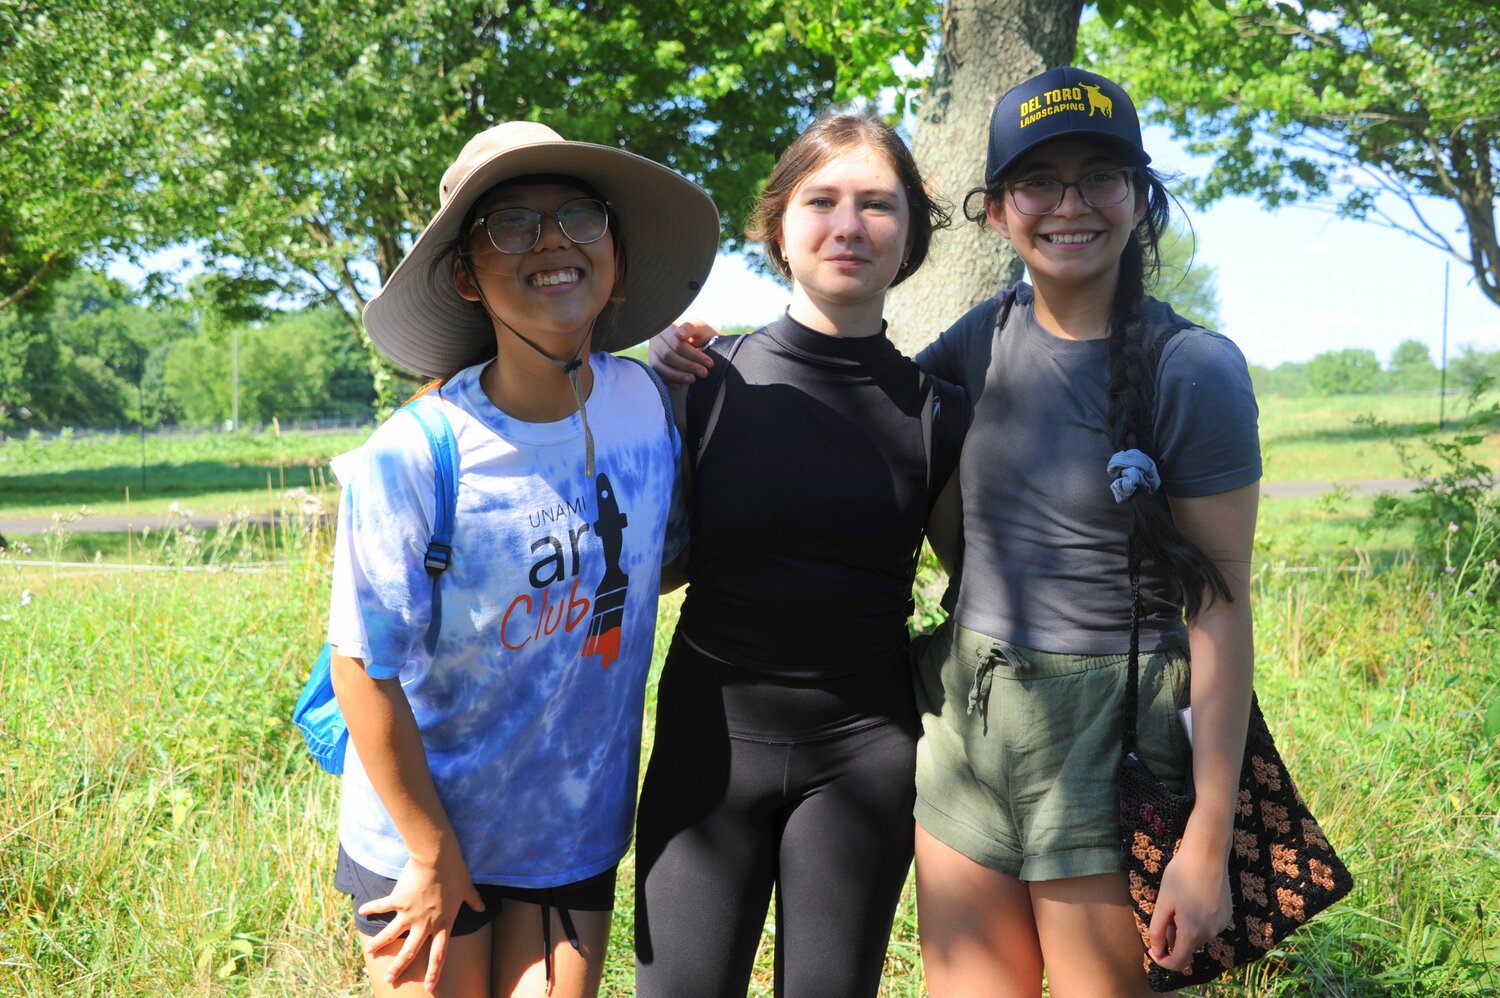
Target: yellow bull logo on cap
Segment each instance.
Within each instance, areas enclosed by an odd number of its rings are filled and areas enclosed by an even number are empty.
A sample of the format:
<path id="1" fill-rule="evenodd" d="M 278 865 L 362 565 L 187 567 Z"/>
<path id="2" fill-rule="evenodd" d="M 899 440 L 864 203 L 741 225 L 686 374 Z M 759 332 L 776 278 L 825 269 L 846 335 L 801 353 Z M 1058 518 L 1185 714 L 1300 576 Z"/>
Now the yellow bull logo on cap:
<path id="1" fill-rule="evenodd" d="M 1097 108 L 1106 117 L 1112 118 L 1112 110 L 1113 104 L 1112 99 L 1102 94 L 1099 85 L 1079 84 L 1088 92 L 1089 112 L 1091 118 Z"/>

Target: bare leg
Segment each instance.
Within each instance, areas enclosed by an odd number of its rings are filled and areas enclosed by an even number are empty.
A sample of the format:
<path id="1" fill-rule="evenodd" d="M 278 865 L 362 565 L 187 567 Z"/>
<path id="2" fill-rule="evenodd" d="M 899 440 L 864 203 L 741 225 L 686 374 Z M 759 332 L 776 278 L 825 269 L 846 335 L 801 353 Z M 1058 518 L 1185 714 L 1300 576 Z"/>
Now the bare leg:
<path id="1" fill-rule="evenodd" d="M 1146 981 L 1140 937 L 1136 929 L 1124 874 L 1101 875 L 1030 883 L 1031 899 L 1052 998 L 1144 998 L 1155 995 Z"/>
<path id="2" fill-rule="evenodd" d="M 918 916 L 924 969 L 931 998 L 1040 998 L 1042 977 L 1042 955 L 1026 883 L 981 865 L 930 835 L 918 823 L 915 836 Z"/>
<path id="3" fill-rule="evenodd" d="M 386 972 L 399 951 L 399 947 L 386 947 L 381 955 L 364 958 L 375 998 L 474 998 L 488 996 L 491 940 L 491 928 L 487 926 L 473 933 L 450 938 L 442 972 L 436 992 L 428 992 L 424 985 L 430 942 L 424 945 L 396 982 L 386 983 Z"/>
<path id="4" fill-rule="evenodd" d="M 611 914 L 607 912 L 570 911 L 570 916 L 582 946 L 576 951 L 569 941 L 556 908 L 551 910 L 552 970 L 553 979 L 550 993 L 547 986 L 540 906 L 506 899 L 493 925 L 492 996 L 498 998 L 594 998 L 600 985 L 608 941 Z"/>

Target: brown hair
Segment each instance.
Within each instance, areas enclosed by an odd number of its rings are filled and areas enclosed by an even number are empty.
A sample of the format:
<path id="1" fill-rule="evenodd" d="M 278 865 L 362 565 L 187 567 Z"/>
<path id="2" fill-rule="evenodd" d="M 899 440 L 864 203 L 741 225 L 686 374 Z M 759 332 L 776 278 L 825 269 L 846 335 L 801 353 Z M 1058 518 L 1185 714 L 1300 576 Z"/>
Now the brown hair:
<path id="1" fill-rule="evenodd" d="M 929 251 L 933 230 L 947 227 L 951 218 L 946 206 L 929 194 L 909 148 L 893 128 L 874 117 L 837 111 L 825 112 L 785 150 L 758 197 L 745 229 L 748 238 L 763 243 L 771 263 L 782 276 L 791 279 L 790 269 L 783 255 L 781 240 L 782 223 L 792 195 L 808 177 L 842 152 L 856 146 L 868 146 L 885 154 L 907 196 L 909 207 L 910 251 L 891 285 L 899 284 L 919 268 Z"/>

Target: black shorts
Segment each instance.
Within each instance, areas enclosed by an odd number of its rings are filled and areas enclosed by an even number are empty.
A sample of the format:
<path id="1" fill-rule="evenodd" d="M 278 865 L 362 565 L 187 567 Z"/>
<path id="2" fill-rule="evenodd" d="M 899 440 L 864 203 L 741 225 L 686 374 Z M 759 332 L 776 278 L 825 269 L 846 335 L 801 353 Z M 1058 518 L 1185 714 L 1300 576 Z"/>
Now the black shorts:
<path id="1" fill-rule="evenodd" d="M 457 936 L 472 934 L 489 924 L 497 915 L 504 899 L 560 910 L 564 913 L 572 911 L 611 911 L 613 907 L 617 866 L 581 881 L 549 888 L 530 888 L 489 884 L 475 884 L 486 910 L 478 913 L 464 903 L 459 910 L 451 934 Z M 396 884 L 395 880 L 383 877 L 357 864 L 340 845 L 334 881 L 336 889 L 351 896 L 356 928 L 365 936 L 376 936 L 394 917 L 394 913 L 359 914 L 357 909 L 370 901 L 388 896 Z"/>

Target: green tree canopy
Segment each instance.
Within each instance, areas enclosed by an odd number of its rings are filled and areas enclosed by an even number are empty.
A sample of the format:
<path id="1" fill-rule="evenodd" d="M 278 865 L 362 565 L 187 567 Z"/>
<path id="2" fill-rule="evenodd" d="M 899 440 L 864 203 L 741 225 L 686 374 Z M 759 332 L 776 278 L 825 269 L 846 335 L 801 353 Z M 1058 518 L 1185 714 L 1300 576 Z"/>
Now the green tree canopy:
<path id="1" fill-rule="evenodd" d="M 1487 378 L 1500 382 L 1500 351 L 1483 351 L 1471 344 L 1466 344 L 1448 364 L 1448 383 L 1450 387 L 1472 388 L 1482 380 Z"/>
<path id="2" fill-rule="evenodd" d="M 0 305 L 36 298 L 69 263 L 190 241 L 215 273 L 214 307 L 226 315 L 274 296 L 335 303 L 353 330 L 366 298 L 400 261 L 414 235 L 436 207 L 438 178 L 468 138 L 502 119 L 539 119 L 569 138 L 623 146 L 668 164 L 709 188 L 727 219 L 727 243 L 735 245 L 748 204 L 780 151 L 836 95 L 870 94 L 897 81 L 889 63 L 897 51 L 920 60 L 934 0 L 897 0 L 878 6 L 823 0 L 758 0 L 716 5 L 664 0 L 515 0 L 497 5 L 474 0 L 402 0 L 374 6 L 352 0 L 156 0 L 148 5 L 112 0 L 0 0 L 0 53 L 6 67 L 0 109 Z"/>
<path id="3" fill-rule="evenodd" d="M 233 408 L 235 350 L 239 351 L 239 425 L 253 425 L 333 414 L 368 418 L 373 397 L 368 370 L 336 310 L 327 307 L 278 315 L 268 321 L 224 332 L 204 333 L 177 343 L 166 358 L 163 378 L 165 391 L 178 406 L 185 422 L 215 426 L 230 418 Z"/>
<path id="4" fill-rule="evenodd" d="M 229 4 L 221 33 L 201 44 L 162 38 L 158 59 L 180 68 L 190 99 L 158 107 L 167 139 L 179 155 L 162 177 L 153 228 L 180 223 L 218 268 L 254 279 L 275 279 L 283 293 L 338 302 L 352 322 L 375 285 L 390 273 L 437 204 L 438 180 L 466 140 L 497 121 L 521 118 L 543 121 L 567 138 L 622 146 L 670 165 L 707 186 L 730 222 L 730 243 L 753 193 L 780 151 L 833 95 L 834 61 L 799 43 L 787 26 L 783 5 L 772 0 L 712 5 L 660 0 L 561 3 L 527 0 L 497 5 L 476 0 L 414 0 L 371 6 L 349 0 L 288 0 L 273 4 Z"/>
<path id="5" fill-rule="evenodd" d="M 92 271 L 78 270 L 56 285 L 45 310 L 0 311 L 0 429 L 47 428 L 67 425 L 111 427 L 137 423 L 152 425 L 172 418 L 176 409 L 161 387 L 162 365 L 174 342 L 193 332 L 186 317 L 169 310 L 143 308 L 124 284 Z"/>
<path id="6" fill-rule="evenodd" d="M 1389 367 L 1389 378 L 1393 389 L 1400 391 L 1429 391 L 1438 384 L 1438 371 L 1427 345 L 1417 340 L 1408 339 L 1401 342 L 1394 351 Z"/>
<path id="7" fill-rule="evenodd" d="M 1306 396 L 1309 392 L 1307 372 L 1307 364 L 1292 362 L 1284 362 L 1272 368 L 1254 364 L 1249 365 L 1255 393 L 1258 397 L 1265 398 L 1276 396 L 1295 398 Z"/>
<path id="8" fill-rule="evenodd" d="M 1303 200 L 1405 231 L 1470 266 L 1485 294 L 1500 306 L 1500 257 L 1495 218 L 1496 177 L 1500 170 L 1500 8 L 1491 0 L 1309 0 L 1300 4 L 1254 0 L 1199 0 L 1188 19 L 1177 20 L 1150 33 L 1097 20 L 1086 25 L 1079 47 L 1109 76 L 1122 78 L 1134 93 L 1148 95 L 1147 116 L 1167 122 L 1192 151 L 1215 156 L 1215 167 L 1192 190 L 1200 204 L 1233 193 L 1254 194 L 1270 206 Z M 1431 218 L 1426 197 L 1448 201 L 1462 213 L 1463 229 L 1456 235 Z"/>
<path id="9" fill-rule="evenodd" d="M 155 37 L 182 13 L 175 3 L 134 4 L 115 0 L 73 0 L 63 3 L 0 0 L 0 247 L 0 312 L 21 308 L 45 311 L 47 290 L 83 258 L 111 252 L 126 252 L 171 241 L 172 233 L 153 233 L 140 224 L 141 197 L 159 163 L 148 103 L 174 100 L 171 76 L 148 59 Z M 200 18 L 176 20 L 177 34 L 186 41 L 194 37 Z"/>
<path id="10" fill-rule="evenodd" d="M 1314 394 L 1324 396 L 1339 394 L 1361 394 L 1378 391 L 1381 372 L 1379 363 L 1373 351 L 1366 349 L 1346 349 L 1318 354 L 1307 363 L 1306 374 L 1309 387 Z"/>

